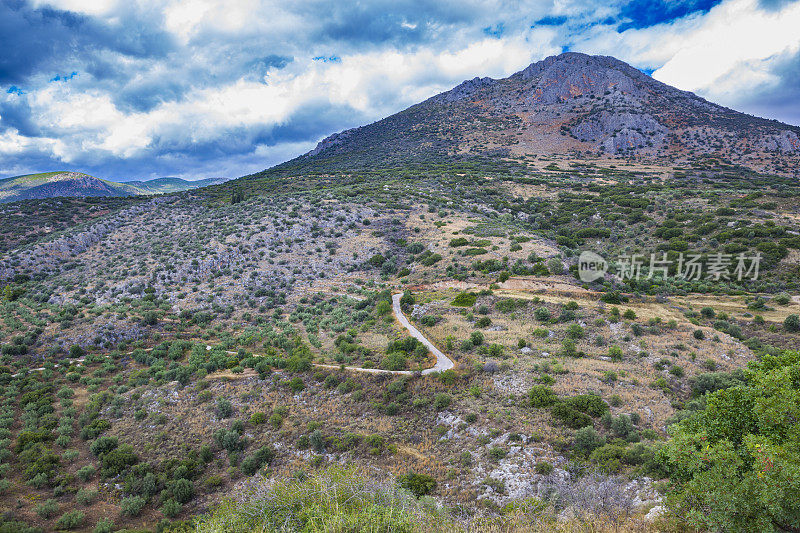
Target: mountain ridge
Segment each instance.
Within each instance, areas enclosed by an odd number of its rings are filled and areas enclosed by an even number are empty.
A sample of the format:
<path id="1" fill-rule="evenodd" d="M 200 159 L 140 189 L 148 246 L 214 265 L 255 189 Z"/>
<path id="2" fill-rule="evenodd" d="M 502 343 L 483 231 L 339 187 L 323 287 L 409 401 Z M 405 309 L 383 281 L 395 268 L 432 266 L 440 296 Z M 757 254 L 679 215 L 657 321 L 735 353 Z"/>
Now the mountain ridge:
<path id="1" fill-rule="evenodd" d="M 505 78 L 476 77 L 376 122 L 335 133 L 321 140 L 312 151 L 276 167 L 375 166 L 388 161 L 437 159 L 442 157 L 499 156 L 517 158 L 573 153 L 610 158 L 631 157 L 685 162 L 705 157 L 721 158 L 754 170 L 796 175 L 800 158 L 800 127 L 741 113 L 666 84 L 613 57 L 567 52 L 535 63 Z"/>
<path id="2" fill-rule="evenodd" d="M 117 182 L 101 179 L 84 173 L 67 171 L 53 171 L 42 173 L 30 174 L 0 179 L 0 203 L 5 203 L 22 200 L 42 199 L 57 197 L 117 197 L 158 194 L 183 191 L 220 183 L 226 180 L 214 178 L 195 181 L 189 181 L 178 178 L 159 178 L 143 181 Z"/>

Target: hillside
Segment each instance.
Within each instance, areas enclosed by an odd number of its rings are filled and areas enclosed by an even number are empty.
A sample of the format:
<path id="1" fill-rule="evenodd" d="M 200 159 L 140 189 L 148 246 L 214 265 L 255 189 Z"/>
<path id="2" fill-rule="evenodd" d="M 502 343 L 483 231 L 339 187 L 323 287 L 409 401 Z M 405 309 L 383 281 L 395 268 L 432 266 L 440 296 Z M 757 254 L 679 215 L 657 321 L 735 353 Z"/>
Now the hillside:
<path id="1" fill-rule="evenodd" d="M 74 172 L 48 172 L 7 178 L 0 180 L 0 203 L 5 203 L 23 200 L 40 199 L 59 197 L 121 197 L 137 195 L 159 194 L 183 191 L 220 183 L 223 179 L 207 179 L 195 181 L 188 181 L 177 178 L 162 178 L 146 181 L 136 181 L 120 183 L 100 179 L 86 174 Z"/>
<path id="2" fill-rule="evenodd" d="M 637 157 L 656 162 L 689 162 L 708 156 L 756 170 L 796 176 L 800 159 L 800 128 L 744 114 L 709 102 L 691 93 L 678 90 L 656 80 L 625 63 L 610 57 L 565 53 L 533 64 L 505 79 L 475 78 L 389 117 L 371 124 L 334 134 L 321 141 L 311 152 L 276 168 L 282 170 L 298 169 L 308 171 L 329 169 L 363 168 L 430 161 L 446 157 L 464 160 L 501 157 L 515 159 L 556 154 L 567 154 L 604 158 Z"/>
<path id="3" fill-rule="evenodd" d="M 797 402 L 800 332 L 800 185 L 796 179 L 708 155 L 702 137 L 684 162 L 655 154 L 620 158 L 566 149 L 576 138 L 546 129 L 547 117 L 564 119 L 560 91 L 585 82 L 586 101 L 603 97 L 610 82 L 621 102 L 645 102 L 652 120 L 717 131 L 734 128 L 770 136 L 780 125 L 740 115 L 653 82 L 615 60 L 570 54 L 547 60 L 504 80 L 474 80 L 387 119 L 326 140 L 313 152 L 262 173 L 171 195 L 21 200 L 0 208 L 0 531 L 162 532 L 337 531 L 476 532 L 791 531 L 800 529 L 800 409 Z M 529 97 L 539 111 L 514 114 L 522 137 L 543 153 L 514 155 L 510 148 L 486 143 L 506 128 L 510 110 L 521 109 Z M 576 133 L 599 136 L 605 118 L 576 113 Z M 597 253 L 609 269 L 586 280 L 584 252 Z M 596 66 L 571 72 L 586 60 Z"/>

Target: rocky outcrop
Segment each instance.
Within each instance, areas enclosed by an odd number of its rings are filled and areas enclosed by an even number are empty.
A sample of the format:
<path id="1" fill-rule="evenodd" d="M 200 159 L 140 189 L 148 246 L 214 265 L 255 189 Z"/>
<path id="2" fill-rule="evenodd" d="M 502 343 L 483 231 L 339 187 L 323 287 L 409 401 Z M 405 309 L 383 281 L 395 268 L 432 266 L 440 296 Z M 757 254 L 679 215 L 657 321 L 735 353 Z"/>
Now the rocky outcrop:
<path id="1" fill-rule="evenodd" d="M 603 111 L 582 121 L 572 128 L 572 132 L 578 139 L 595 143 L 609 153 L 613 153 L 634 148 L 657 147 L 662 143 L 668 132 L 667 128 L 663 126 L 649 114 L 617 113 Z"/>

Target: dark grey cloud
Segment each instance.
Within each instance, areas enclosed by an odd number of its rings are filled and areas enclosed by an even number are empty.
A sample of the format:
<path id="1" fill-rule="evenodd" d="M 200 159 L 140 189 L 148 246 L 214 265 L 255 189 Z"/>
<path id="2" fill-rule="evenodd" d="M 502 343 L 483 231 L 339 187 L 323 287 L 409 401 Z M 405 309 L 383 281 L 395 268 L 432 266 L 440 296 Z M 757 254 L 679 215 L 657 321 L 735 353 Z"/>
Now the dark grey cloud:
<path id="1" fill-rule="evenodd" d="M 479 0 L 375 0 L 364 2 L 331 2 L 327 0 L 263 3 L 256 10 L 244 12 L 244 24 L 227 23 L 227 12 L 241 10 L 240 4 L 219 2 L 220 10 L 204 16 L 198 6 L 189 16 L 203 15 L 187 32 L 174 28 L 167 9 L 145 9 L 132 0 L 120 3 L 105 14 L 92 16 L 70 12 L 27 0 L 0 0 L 0 125 L 0 177 L 26 172 L 54 169 L 81 170 L 114 179 L 178 175 L 186 177 L 233 176 L 254 172 L 310 149 L 317 140 L 335 131 L 371 122 L 474 75 L 497 75 L 511 72 L 483 72 L 493 64 L 457 55 L 484 40 L 518 43 L 516 49 L 530 45 L 529 58 L 534 59 L 558 49 L 580 49 L 585 34 L 608 36 L 609 47 L 624 46 L 622 31 L 670 24 L 687 16 L 700 16 L 721 0 L 614 0 L 601 4 L 588 0 L 551 1 Z M 794 55 L 773 62 L 772 72 L 780 82 L 740 100 L 743 110 L 799 123 L 800 60 Z M 412 58 L 400 68 L 411 73 L 396 81 L 391 70 L 375 77 L 369 70 L 387 68 L 379 64 L 352 65 L 348 58 L 388 53 Z M 63 127 L 60 118 L 49 113 L 49 102 L 71 102 L 85 95 L 92 100 L 81 109 L 87 124 Z M 790 0 L 759 0 L 763 9 L 776 11 L 790 4 Z M 646 61 L 635 66 L 651 71 L 663 65 Z M 2 135 L 13 136 L 5 145 L 17 147 L 3 153 Z M 453 64 L 433 64 L 438 57 L 452 57 Z M 602 49 L 602 53 L 625 56 L 626 50 Z M 458 63 L 483 65 L 473 70 L 460 68 Z M 530 41 L 532 30 L 547 35 Z M 126 136 L 131 136 L 131 149 L 126 149 Z"/>
<path id="2" fill-rule="evenodd" d="M 12 83 L 17 84 L 25 83 L 30 76 L 47 71 L 57 74 L 65 68 L 73 70 L 91 62 L 98 52 L 105 49 L 120 54 L 137 58 L 150 57 L 163 57 L 174 45 L 172 37 L 151 20 L 141 18 L 140 14 L 132 10 L 121 11 L 119 20 L 113 24 L 107 24 L 86 16 L 52 8 L 35 8 L 23 0 L 0 0 L 0 48 L 3 52 L 0 56 L 0 84 Z"/>
<path id="3" fill-rule="evenodd" d="M 751 93 L 743 93 L 736 103 L 738 108 L 745 112 L 767 118 L 778 118 L 782 121 L 791 124 L 800 126 L 800 52 L 783 54 L 776 59 L 770 73 L 776 81 Z"/>

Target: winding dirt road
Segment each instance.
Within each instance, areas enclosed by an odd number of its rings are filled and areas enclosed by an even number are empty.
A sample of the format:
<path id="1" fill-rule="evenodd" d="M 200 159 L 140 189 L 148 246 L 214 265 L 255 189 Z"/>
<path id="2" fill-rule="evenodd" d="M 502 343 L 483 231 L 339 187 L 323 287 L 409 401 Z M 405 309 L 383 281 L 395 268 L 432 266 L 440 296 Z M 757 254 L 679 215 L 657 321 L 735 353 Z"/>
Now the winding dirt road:
<path id="1" fill-rule="evenodd" d="M 426 375 L 435 372 L 440 372 L 451 369 L 455 366 L 453 361 L 442 352 L 420 332 L 414 327 L 403 313 L 400 304 L 402 293 L 392 295 L 393 312 L 398 321 L 403 327 L 407 329 L 411 336 L 423 343 L 428 349 L 436 357 L 436 361 L 433 367 L 422 370 L 421 374 Z M 406 370 L 396 371 L 380 369 L 347 366 L 343 369 L 359 372 L 378 374 L 387 374 L 410 375 L 415 372 Z M 317 364 L 313 365 L 320 368 L 337 369 L 343 368 L 338 365 Z"/>

